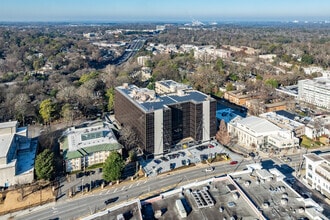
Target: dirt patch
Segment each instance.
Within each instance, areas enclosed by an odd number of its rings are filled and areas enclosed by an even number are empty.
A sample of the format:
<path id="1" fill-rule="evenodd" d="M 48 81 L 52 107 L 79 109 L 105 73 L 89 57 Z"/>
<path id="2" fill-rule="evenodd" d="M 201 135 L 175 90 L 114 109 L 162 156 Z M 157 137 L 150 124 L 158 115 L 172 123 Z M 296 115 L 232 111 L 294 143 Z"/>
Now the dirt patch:
<path id="1" fill-rule="evenodd" d="M 37 190 L 36 186 L 27 186 L 27 187 L 10 190 L 3 192 L 1 192 L 3 200 L 0 205 L 0 215 L 2 215 L 26 209 L 43 204 L 44 204 L 55 201 L 55 198 L 54 193 L 51 187 L 49 187 L 51 186 L 45 187 L 41 190 Z"/>

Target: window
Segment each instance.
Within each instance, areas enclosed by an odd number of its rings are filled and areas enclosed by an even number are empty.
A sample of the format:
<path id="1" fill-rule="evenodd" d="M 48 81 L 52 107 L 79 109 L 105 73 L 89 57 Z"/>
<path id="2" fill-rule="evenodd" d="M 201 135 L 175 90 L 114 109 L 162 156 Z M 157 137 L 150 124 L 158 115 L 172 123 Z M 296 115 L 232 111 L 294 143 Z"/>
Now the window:
<path id="1" fill-rule="evenodd" d="M 312 165 L 309 164 L 308 167 L 309 170 L 312 170 Z"/>

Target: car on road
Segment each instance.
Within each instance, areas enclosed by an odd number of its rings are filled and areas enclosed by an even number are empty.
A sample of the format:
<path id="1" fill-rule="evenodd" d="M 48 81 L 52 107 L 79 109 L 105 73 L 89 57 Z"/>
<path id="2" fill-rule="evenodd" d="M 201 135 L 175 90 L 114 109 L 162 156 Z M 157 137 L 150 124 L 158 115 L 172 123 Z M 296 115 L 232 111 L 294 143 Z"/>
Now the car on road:
<path id="1" fill-rule="evenodd" d="M 207 146 L 210 148 L 214 148 L 214 145 L 210 144 Z"/>
<path id="2" fill-rule="evenodd" d="M 214 167 L 209 167 L 205 169 L 205 172 L 213 172 L 214 171 Z"/>
<path id="3" fill-rule="evenodd" d="M 232 161 L 231 160 L 230 165 L 234 165 L 238 163 L 238 161 Z"/>
<path id="4" fill-rule="evenodd" d="M 108 205 L 109 204 L 117 201 L 119 197 L 113 197 L 115 198 L 111 198 L 104 201 L 105 205 Z"/>

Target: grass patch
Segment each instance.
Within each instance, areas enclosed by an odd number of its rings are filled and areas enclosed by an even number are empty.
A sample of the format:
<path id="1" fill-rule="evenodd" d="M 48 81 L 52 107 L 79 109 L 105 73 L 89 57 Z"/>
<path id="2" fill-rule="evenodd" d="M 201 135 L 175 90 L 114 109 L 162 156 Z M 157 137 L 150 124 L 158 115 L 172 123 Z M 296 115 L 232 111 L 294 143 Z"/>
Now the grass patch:
<path id="1" fill-rule="evenodd" d="M 317 148 L 321 146 L 321 143 L 319 141 L 315 141 L 305 136 L 303 136 L 302 139 L 301 146 L 305 147 L 306 148 Z"/>

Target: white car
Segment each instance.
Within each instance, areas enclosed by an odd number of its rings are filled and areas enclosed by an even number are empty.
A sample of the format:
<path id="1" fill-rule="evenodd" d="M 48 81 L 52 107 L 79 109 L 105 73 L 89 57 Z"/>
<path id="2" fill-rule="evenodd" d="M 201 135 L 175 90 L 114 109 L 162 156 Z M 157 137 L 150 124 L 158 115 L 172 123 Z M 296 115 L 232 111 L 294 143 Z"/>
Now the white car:
<path id="1" fill-rule="evenodd" d="M 214 171 L 214 167 L 209 167 L 205 169 L 205 172 L 213 172 Z"/>

